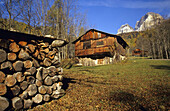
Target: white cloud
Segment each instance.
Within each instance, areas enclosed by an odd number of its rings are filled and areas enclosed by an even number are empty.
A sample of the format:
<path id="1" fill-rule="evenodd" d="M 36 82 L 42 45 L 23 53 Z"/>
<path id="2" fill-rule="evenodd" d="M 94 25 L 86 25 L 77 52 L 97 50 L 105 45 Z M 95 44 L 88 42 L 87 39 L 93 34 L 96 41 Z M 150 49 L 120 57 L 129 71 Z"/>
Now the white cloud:
<path id="1" fill-rule="evenodd" d="M 85 6 L 98 6 L 111 7 L 111 5 L 110 5 L 108 0 L 106 1 L 101 1 L 98 0 L 96 1 L 97 0 L 93 1 L 95 0 L 91 1 L 86 0 L 88 1 L 83 1 L 79 4 Z"/>
<path id="2" fill-rule="evenodd" d="M 170 8 L 170 1 L 158 1 L 154 2 L 154 1 L 149 2 L 139 1 L 131 2 L 133 1 L 126 3 L 126 2 L 122 4 L 124 6 L 122 7 L 129 8 Z"/>
<path id="3" fill-rule="evenodd" d="M 1 1 L 0 4 L 1 4 L 5 3 Z"/>
<path id="4" fill-rule="evenodd" d="M 158 1 L 154 0 L 156 1 L 153 1 L 149 0 L 151 1 L 137 0 L 122 0 L 124 1 L 120 0 L 84 0 L 86 1 L 81 0 L 80 5 L 87 6 L 98 6 L 111 7 L 115 7 L 130 8 L 170 8 L 170 0 Z"/>

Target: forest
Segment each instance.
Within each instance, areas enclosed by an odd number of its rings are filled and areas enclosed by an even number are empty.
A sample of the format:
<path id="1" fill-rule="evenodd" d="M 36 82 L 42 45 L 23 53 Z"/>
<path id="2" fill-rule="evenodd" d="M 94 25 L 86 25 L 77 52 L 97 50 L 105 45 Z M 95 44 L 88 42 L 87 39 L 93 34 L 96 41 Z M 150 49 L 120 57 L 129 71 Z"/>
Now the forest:
<path id="1" fill-rule="evenodd" d="M 145 51 L 148 51 L 148 56 L 149 56 L 153 59 L 169 59 L 170 57 L 170 29 L 170 19 L 166 18 L 162 23 L 144 31 L 138 32 L 133 32 L 121 34 L 119 35 L 122 36 L 128 44 L 130 48 L 129 51 L 130 54 L 134 49 L 138 48 Z"/>
<path id="2" fill-rule="evenodd" d="M 78 10 L 77 0 L 1 0 L 0 5 L 0 28 L 2 29 L 20 32 L 37 35 L 44 36 L 52 36 L 58 39 L 64 39 L 68 41 L 72 41 L 81 34 L 83 33 L 86 28 L 86 18 L 85 14 L 80 13 Z M 60 49 L 61 54 L 60 54 L 62 59 L 74 57 L 74 45 L 70 43 L 66 46 Z"/>

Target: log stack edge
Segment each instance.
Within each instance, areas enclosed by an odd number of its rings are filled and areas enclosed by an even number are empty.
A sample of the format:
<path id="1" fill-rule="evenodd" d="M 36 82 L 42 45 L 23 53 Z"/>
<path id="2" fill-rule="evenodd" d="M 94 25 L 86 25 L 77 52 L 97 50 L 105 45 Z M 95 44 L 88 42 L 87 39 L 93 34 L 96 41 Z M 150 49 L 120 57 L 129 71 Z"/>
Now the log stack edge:
<path id="1" fill-rule="evenodd" d="M 17 110 L 20 109 L 27 109 L 44 102 L 50 101 L 53 98 L 58 98 L 64 95 L 65 91 L 62 88 L 63 82 L 63 78 L 62 76 L 63 70 L 60 65 L 58 54 L 59 52 L 58 47 L 64 46 L 67 42 L 63 40 L 57 40 L 52 38 L 48 38 L 42 37 L 26 34 L 15 32 L 0 30 L 0 110 L 4 110 L 13 109 Z"/>

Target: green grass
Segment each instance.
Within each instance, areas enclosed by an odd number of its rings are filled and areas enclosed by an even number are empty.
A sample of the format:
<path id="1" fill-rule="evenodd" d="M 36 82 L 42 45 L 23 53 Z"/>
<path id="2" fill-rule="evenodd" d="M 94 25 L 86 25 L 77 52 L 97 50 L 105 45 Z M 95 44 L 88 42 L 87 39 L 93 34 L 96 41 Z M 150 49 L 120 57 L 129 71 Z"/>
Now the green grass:
<path id="1" fill-rule="evenodd" d="M 157 60 L 133 58 L 125 62 L 115 64 L 99 66 L 87 67 L 73 67 L 70 69 L 64 69 L 64 75 L 67 79 L 68 87 L 66 90 L 66 95 L 56 102 L 52 101 L 50 104 L 54 109 L 59 110 L 58 107 L 62 108 L 62 110 L 69 110 L 74 111 L 87 110 L 91 111 L 100 110 L 112 111 L 117 110 L 151 110 L 149 111 L 158 110 L 169 110 L 170 106 L 170 81 L 169 83 L 170 77 L 170 60 Z"/>

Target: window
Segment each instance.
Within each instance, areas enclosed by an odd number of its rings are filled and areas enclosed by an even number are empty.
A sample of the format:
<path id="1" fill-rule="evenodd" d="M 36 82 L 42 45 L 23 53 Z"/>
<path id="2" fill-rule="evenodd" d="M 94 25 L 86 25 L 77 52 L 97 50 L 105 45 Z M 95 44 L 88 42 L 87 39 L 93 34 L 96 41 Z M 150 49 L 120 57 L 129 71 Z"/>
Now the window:
<path id="1" fill-rule="evenodd" d="M 101 38 L 101 33 L 98 32 L 97 35 L 98 33 L 98 38 Z"/>
<path id="2" fill-rule="evenodd" d="M 91 48 L 91 41 L 85 41 L 83 44 L 83 49 L 87 49 Z"/>
<path id="3" fill-rule="evenodd" d="M 134 53 L 141 53 L 141 51 L 134 51 Z"/>
<path id="4" fill-rule="evenodd" d="M 100 45 L 104 45 L 103 41 L 97 41 L 96 45 L 99 46 Z"/>

